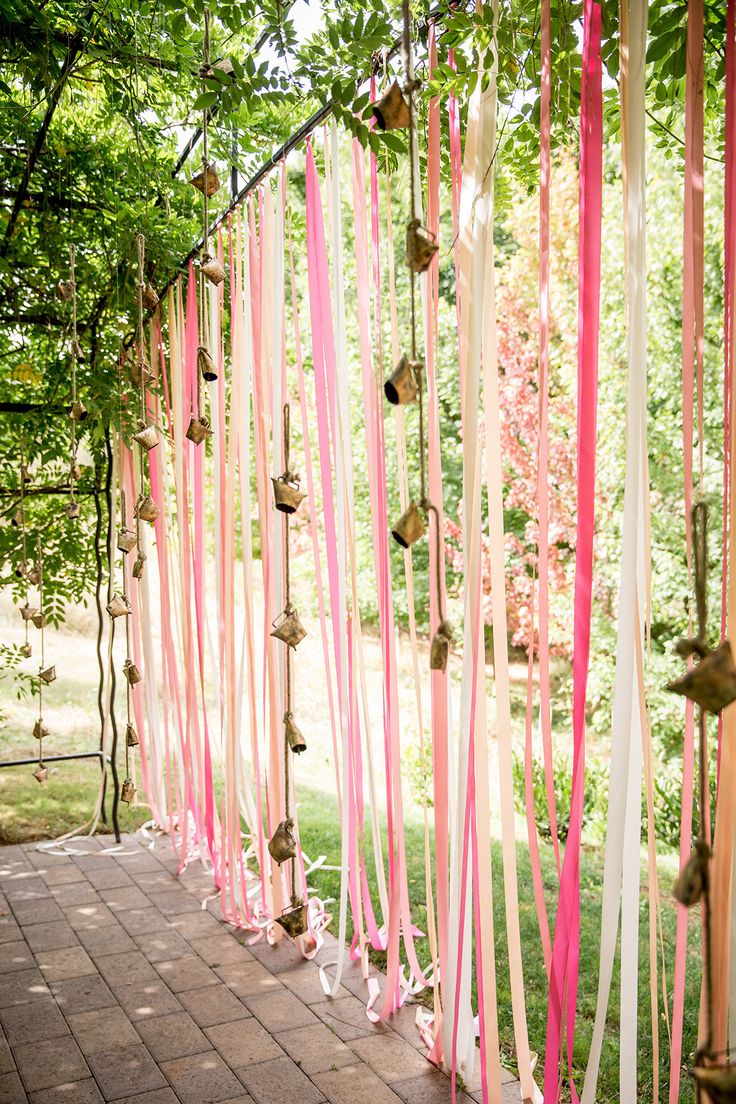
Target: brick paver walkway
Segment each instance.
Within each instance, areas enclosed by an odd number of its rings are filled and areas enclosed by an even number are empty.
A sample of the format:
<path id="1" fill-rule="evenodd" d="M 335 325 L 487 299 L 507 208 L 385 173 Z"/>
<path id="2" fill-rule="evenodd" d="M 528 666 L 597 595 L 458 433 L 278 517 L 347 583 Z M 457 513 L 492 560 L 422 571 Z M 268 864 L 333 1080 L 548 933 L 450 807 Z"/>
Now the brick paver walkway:
<path id="1" fill-rule="evenodd" d="M 124 854 L 101 854 L 110 836 L 75 845 L 92 854 L 53 856 L 28 845 L 0 849 L 0 1104 L 99 1104 L 104 1100 L 132 1104 L 394 1104 L 443 1104 L 450 1101 L 449 1081 L 426 1060 L 414 1025 L 414 1008 L 404 1007 L 388 1026 L 371 1024 L 365 1014 L 365 984 L 355 963 L 348 964 L 338 997 L 330 999 L 323 992 L 316 963 L 303 961 L 287 938 L 273 949 L 263 941 L 246 949 L 236 931 L 216 918 L 217 902 L 202 910 L 201 899 L 212 891 L 212 881 L 196 863 L 181 879 L 176 877 L 176 860 L 166 840 L 149 851 L 133 836 L 125 836 Z M 458 1104 L 481 1100 L 477 1083 L 457 1095 Z M 504 1087 L 504 1101 L 520 1101 L 518 1085 L 510 1079 Z M 318 958 L 326 963 L 334 958 L 335 941 L 329 937 Z"/>

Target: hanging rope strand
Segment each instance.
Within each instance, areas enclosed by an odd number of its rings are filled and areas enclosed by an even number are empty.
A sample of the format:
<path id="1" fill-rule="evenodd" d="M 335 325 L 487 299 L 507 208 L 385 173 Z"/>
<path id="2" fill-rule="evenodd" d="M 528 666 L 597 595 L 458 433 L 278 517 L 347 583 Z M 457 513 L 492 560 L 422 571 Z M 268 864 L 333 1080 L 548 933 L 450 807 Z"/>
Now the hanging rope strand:
<path id="1" fill-rule="evenodd" d="M 286 727 L 284 724 L 284 773 L 285 817 L 287 821 L 291 816 L 291 757 Z M 290 515 L 284 512 L 285 593 L 285 609 L 291 610 L 290 591 Z M 287 644 L 285 660 L 285 677 L 286 719 L 291 720 L 292 704 L 292 649 Z M 283 406 L 283 443 L 285 472 L 288 480 L 290 473 L 290 408 L 288 402 Z M 296 860 L 293 856 L 290 861 L 290 873 L 291 897 L 293 902 L 296 895 Z"/>

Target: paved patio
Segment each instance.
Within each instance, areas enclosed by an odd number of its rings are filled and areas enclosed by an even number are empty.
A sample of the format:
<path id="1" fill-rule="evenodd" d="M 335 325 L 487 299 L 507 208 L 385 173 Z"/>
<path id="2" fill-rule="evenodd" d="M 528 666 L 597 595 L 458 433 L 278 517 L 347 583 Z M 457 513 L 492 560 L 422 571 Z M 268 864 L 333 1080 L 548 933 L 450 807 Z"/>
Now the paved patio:
<path id="1" fill-rule="evenodd" d="M 101 853 L 113 840 L 103 836 L 76 846 L 93 853 L 61 856 L 40 852 L 32 845 L 0 847 L 0 1104 L 100 1104 L 103 1100 L 129 1104 L 369 1104 L 444 1104 L 451 1099 L 448 1080 L 425 1059 L 414 1024 L 414 1008 L 405 1007 L 388 1026 L 371 1024 L 364 1013 L 365 985 L 354 962 L 347 967 L 339 995 L 332 1000 L 323 993 L 316 963 L 303 961 L 286 938 L 275 949 L 262 942 L 246 949 L 243 936 L 217 918 L 217 901 L 203 909 L 200 901 L 212 891 L 212 880 L 195 863 L 182 878 L 176 877 L 176 860 L 167 840 L 148 851 L 135 836 L 126 836 L 123 854 Z M 477 1083 L 457 1095 L 459 1104 L 482 1100 Z M 509 1078 L 503 1099 L 520 1101 L 518 1085 Z M 334 959 L 335 941 L 329 937 L 319 959 Z"/>

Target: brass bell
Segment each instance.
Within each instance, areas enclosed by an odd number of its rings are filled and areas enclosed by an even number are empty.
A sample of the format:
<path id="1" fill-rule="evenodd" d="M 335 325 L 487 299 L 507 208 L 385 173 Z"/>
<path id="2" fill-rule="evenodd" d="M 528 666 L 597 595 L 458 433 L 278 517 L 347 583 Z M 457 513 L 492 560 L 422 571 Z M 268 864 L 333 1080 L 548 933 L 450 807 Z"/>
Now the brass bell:
<path id="1" fill-rule="evenodd" d="M 81 475 L 81 468 L 75 457 L 70 464 L 70 480 L 76 482 L 80 481 Z"/>
<path id="2" fill-rule="evenodd" d="M 412 501 L 406 510 L 392 529 L 392 537 L 404 548 L 410 547 L 425 535 L 426 529 L 417 505 Z"/>
<path id="3" fill-rule="evenodd" d="M 141 682 L 142 677 L 135 663 L 130 659 L 126 659 L 123 665 L 123 673 L 128 683 L 131 687 Z"/>
<path id="4" fill-rule="evenodd" d="M 698 1100 L 702 1099 L 700 1093 L 705 1093 L 708 1100 L 715 1104 L 733 1104 L 736 1099 L 736 1067 L 730 1064 L 722 1066 L 697 1066 L 689 1069 L 689 1075 L 696 1083 L 698 1090 Z"/>
<path id="5" fill-rule="evenodd" d="M 80 362 L 84 362 L 86 358 L 83 348 L 78 340 L 74 339 L 71 344 L 71 350 L 76 360 Z"/>
<path id="6" fill-rule="evenodd" d="M 432 639 L 430 649 L 430 670 L 446 671 L 447 666 L 450 646 L 454 638 L 452 628 L 448 621 L 444 620 L 440 623 Z"/>
<path id="7" fill-rule="evenodd" d="M 33 735 L 36 739 L 40 740 L 49 736 L 49 730 L 40 718 L 34 723 Z"/>
<path id="8" fill-rule="evenodd" d="M 151 523 L 155 522 L 160 514 L 160 510 L 152 497 L 148 495 L 138 501 L 135 511 L 135 516 L 141 520 Z"/>
<path id="9" fill-rule="evenodd" d="M 187 439 L 198 445 L 211 436 L 213 432 L 210 426 L 209 420 L 203 415 L 199 418 L 192 417 L 185 435 Z"/>
<path id="10" fill-rule="evenodd" d="M 307 746 L 303 736 L 300 730 L 294 721 L 293 716 L 289 711 L 284 716 L 284 722 L 285 736 L 289 746 L 294 753 L 299 754 L 306 750 Z"/>
<path id="11" fill-rule="evenodd" d="M 143 383 L 147 387 L 154 382 L 155 376 L 151 367 L 145 357 L 141 356 L 131 362 L 129 373 L 132 384 L 139 389 Z"/>
<path id="12" fill-rule="evenodd" d="M 208 349 L 201 345 L 197 350 L 197 366 L 199 371 L 206 382 L 210 382 L 215 381 L 218 377 L 218 373 L 213 359 Z"/>
<path id="13" fill-rule="evenodd" d="M 150 283 L 145 283 L 142 290 L 142 299 L 143 307 L 149 311 L 153 311 L 159 306 L 159 298 L 156 292 Z"/>
<path id="14" fill-rule="evenodd" d="M 155 425 L 141 425 L 141 427 L 133 436 L 133 440 L 137 442 L 147 453 L 158 445 L 158 434 Z"/>
<path id="15" fill-rule="evenodd" d="M 147 555 L 139 549 L 132 571 L 133 578 L 140 580 L 143 576 Z"/>
<path id="16" fill-rule="evenodd" d="M 71 420 L 80 422 L 86 420 L 88 413 L 81 400 L 76 400 L 69 406 L 69 416 Z"/>
<path id="17" fill-rule="evenodd" d="M 121 800 L 129 804 L 133 802 L 136 794 L 136 789 L 131 778 L 126 778 L 123 782 L 120 794 Z"/>
<path id="18" fill-rule="evenodd" d="M 39 678 L 48 684 L 52 683 L 57 678 L 56 673 L 55 666 L 53 665 L 44 669 L 39 672 Z"/>
<path id="19" fill-rule="evenodd" d="M 34 615 L 32 619 L 34 626 L 38 629 L 44 628 L 46 626 L 47 620 L 46 616 L 44 612 L 39 610 Z"/>
<path id="20" fill-rule="evenodd" d="M 33 776 L 37 782 L 42 783 L 46 782 L 48 778 L 48 769 L 42 765 L 38 765 L 40 766 L 33 772 Z"/>
<path id="21" fill-rule="evenodd" d="M 27 577 L 30 584 L 36 587 L 39 583 L 41 578 L 41 573 L 39 564 L 35 563 L 28 573 Z"/>
<path id="22" fill-rule="evenodd" d="M 204 166 L 202 170 L 193 176 L 190 180 L 190 184 L 202 193 L 210 197 L 218 191 L 221 185 L 215 166 L 209 163 Z"/>
<path id="23" fill-rule="evenodd" d="M 129 601 L 125 595 L 121 595 L 116 593 L 106 607 L 109 614 L 112 618 L 116 618 L 120 616 L 132 614 L 132 608 Z"/>
<path id="24" fill-rule="evenodd" d="M 276 920 L 290 938 L 295 939 L 305 934 L 308 930 L 307 904 L 296 895 L 291 895 L 291 904 Z"/>
<path id="25" fill-rule="evenodd" d="M 290 647 L 295 648 L 308 635 L 303 627 L 295 608 L 289 604 L 273 623 L 273 629 L 270 635 L 282 641 Z"/>
<path id="26" fill-rule="evenodd" d="M 699 642 L 684 641 L 677 644 L 680 654 L 699 652 L 702 657 L 698 663 L 679 678 L 668 684 L 667 689 L 691 699 L 705 710 L 716 714 L 736 699 L 736 672 L 729 642 L 724 640 L 717 648 L 711 650 L 706 648 Z"/>
<path id="27" fill-rule="evenodd" d="M 372 113 L 378 127 L 383 131 L 388 131 L 407 128 L 410 124 L 410 112 L 409 105 L 402 91 L 398 80 L 394 80 L 386 94 L 372 105 Z"/>
<path id="28" fill-rule="evenodd" d="M 410 221 L 407 227 L 405 263 L 414 273 L 422 273 L 426 271 L 439 249 L 435 235 L 421 225 L 418 219 Z"/>
<path id="29" fill-rule="evenodd" d="M 703 840 L 696 840 L 694 847 L 689 858 L 680 871 L 673 887 L 673 895 L 679 903 L 689 908 L 698 903 L 704 891 L 708 875 L 708 865 L 710 857 L 710 852 Z"/>
<path id="30" fill-rule="evenodd" d="M 127 723 L 126 728 L 126 746 L 129 748 L 135 747 L 139 745 L 139 739 L 135 728 L 131 723 Z"/>
<path id="31" fill-rule="evenodd" d="M 80 505 L 78 501 L 74 499 L 71 499 L 65 508 L 64 512 L 66 517 L 72 520 L 78 518 L 80 515 Z"/>
<path id="32" fill-rule="evenodd" d="M 20 648 L 21 655 L 26 658 L 29 658 L 32 654 L 32 648 L 31 643 L 25 642 Z"/>
<path id="33" fill-rule="evenodd" d="M 210 283 L 216 286 L 220 285 L 225 279 L 225 270 L 223 266 L 217 258 L 212 257 L 209 253 L 204 253 L 200 266 L 202 273 Z"/>
<path id="34" fill-rule="evenodd" d="M 417 372 L 422 370 L 423 366 L 421 362 L 411 362 L 406 355 L 402 356 L 394 371 L 384 384 L 384 392 L 388 401 L 394 405 L 406 405 L 415 401 L 418 391 L 418 376 Z"/>
<path id="35" fill-rule="evenodd" d="M 275 505 L 276 509 L 287 514 L 295 513 L 303 499 L 307 496 L 299 490 L 299 486 L 296 476 L 292 473 L 288 471 L 277 477 L 272 477 Z"/>
<path id="36" fill-rule="evenodd" d="M 118 530 L 117 543 L 117 549 L 126 554 L 132 550 L 136 544 L 136 535 L 134 531 L 126 528 Z"/>
<path id="37" fill-rule="evenodd" d="M 56 289 L 57 297 L 63 301 L 70 301 L 73 297 L 74 283 L 70 278 L 68 281 L 60 280 L 57 285 Z"/>
<path id="38" fill-rule="evenodd" d="M 274 860 L 280 865 L 289 859 L 296 857 L 296 842 L 293 832 L 294 822 L 292 818 L 287 818 L 278 825 L 268 845 L 269 852 Z"/>
<path id="39" fill-rule="evenodd" d="M 36 607 L 32 607 L 27 604 L 20 608 L 21 617 L 25 621 L 32 621 L 39 611 Z"/>

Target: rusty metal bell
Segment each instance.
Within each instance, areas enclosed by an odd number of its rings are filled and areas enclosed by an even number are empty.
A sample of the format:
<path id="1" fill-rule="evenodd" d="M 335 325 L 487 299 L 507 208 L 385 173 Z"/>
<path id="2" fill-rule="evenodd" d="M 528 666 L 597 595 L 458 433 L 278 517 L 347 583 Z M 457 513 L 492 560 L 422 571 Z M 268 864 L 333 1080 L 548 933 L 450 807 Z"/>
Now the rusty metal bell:
<path id="1" fill-rule="evenodd" d="M 136 535 L 134 531 L 127 528 L 122 528 L 118 531 L 117 542 L 117 549 L 126 554 L 132 550 L 135 546 L 137 541 Z"/>
<path id="2" fill-rule="evenodd" d="M 70 473 L 70 480 L 76 482 L 80 481 L 81 475 L 81 468 L 75 457 L 71 462 L 69 471 Z"/>
<path id="3" fill-rule="evenodd" d="M 39 563 L 35 563 L 28 572 L 27 577 L 30 584 L 34 586 L 38 585 L 41 579 L 41 572 Z"/>
<path id="4" fill-rule="evenodd" d="M 32 647 L 30 643 L 26 642 L 20 646 L 20 652 L 23 657 L 28 658 L 32 655 Z"/>
<path id="5" fill-rule="evenodd" d="M 78 518 L 80 515 L 80 503 L 75 499 L 71 499 L 65 508 L 64 513 L 67 518 L 72 520 Z"/>
<path id="6" fill-rule="evenodd" d="M 52 665 L 39 672 L 39 677 L 44 683 L 49 684 L 56 680 L 57 675 L 56 674 L 55 666 Z"/>
<path id="7" fill-rule="evenodd" d="M 136 789 L 131 778 L 126 778 L 123 782 L 120 793 L 120 797 L 122 801 L 129 804 L 133 802 L 136 794 Z"/>
<path id="8" fill-rule="evenodd" d="M 150 283 L 145 283 L 142 290 L 142 299 L 143 307 L 149 311 L 153 311 L 159 306 L 159 298 L 156 292 Z"/>
<path id="9" fill-rule="evenodd" d="M 691 699 L 705 710 L 716 714 L 736 699 L 736 671 L 729 641 L 724 641 L 716 648 L 712 650 L 693 645 L 688 640 L 677 645 L 681 654 L 700 650 L 702 657 L 699 662 L 682 676 L 667 685 L 667 689 Z"/>
<path id="10" fill-rule="evenodd" d="M 678 902 L 686 907 L 690 908 L 699 902 L 703 894 L 707 880 L 710 851 L 702 840 L 697 840 L 687 861 L 680 871 L 673 887 L 673 895 Z"/>
<path id="11" fill-rule="evenodd" d="M 155 376 L 152 368 L 144 356 L 139 356 L 131 362 L 129 372 L 130 378 L 133 385 L 138 388 L 144 383 L 146 387 L 154 382 Z"/>
<path id="12" fill-rule="evenodd" d="M 139 739 L 135 727 L 130 723 L 126 723 L 126 746 L 129 748 L 135 747 L 139 745 Z"/>
<path id="13" fill-rule="evenodd" d="M 698 1092 L 698 1101 L 710 1101 L 714 1104 L 734 1104 L 736 1100 L 736 1067 L 730 1064 L 719 1066 L 696 1066 L 689 1069 L 689 1075 L 695 1081 Z"/>
<path id="14" fill-rule="evenodd" d="M 34 615 L 32 619 L 34 626 L 38 629 L 44 628 L 46 626 L 47 620 L 46 616 L 44 612 L 39 609 Z"/>
<path id="15" fill-rule="evenodd" d="M 418 373 L 422 370 L 423 366 L 421 362 L 412 362 L 406 355 L 402 356 L 394 371 L 384 384 L 384 392 L 387 399 L 392 405 L 406 405 L 415 401 L 418 393 Z"/>
<path id="16" fill-rule="evenodd" d="M 448 621 L 444 620 L 440 623 L 432 639 L 430 649 L 430 670 L 444 671 L 446 670 L 449 657 L 449 650 L 454 638 L 452 628 Z"/>
<path id="17" fill-rule="evenodd" d="M 22 579 L 28 575 L 28 566 L 26 560 L 20 560 L 17 565 L 14 572 L 17 578 Z"/>
<path id="18" fill-rule="evenodd" d="M 372 105 L 372 113 L 378 127 L 384 131 L 407 128 L 410 123 L 410 112 L 409 105 L 402 91 L 398 80 L 394 80 L 386 94 Z"/>
<path id="19" fill-rule="evenodd" d="M 133 440 L 137 442 L 147 453 L 158 445 L 158 435 L 156 427 L 152 425 L 141 424 L 140 428 L 133 436 Z"/>
<path id="20" fill-rule="evenodd" d="M 33 776 L 38 783 L 43 783 L 47 781 L 48 777 L 48 769 L 44 766 L 41 763 L 38 768 L 33 772 Z"/>
<path id="21" fill-rule="evenodd" d="M 291 713 L 287 712 L 284 716 L 284 726 L 285 736 L 289 746 L 294 753 L 300 754 L 307 749 L 306 742 L 300 730 L 296 724 Z"/>
<path id="22" fill-rule="evenodd" d="M 33 619 L 39 612 L 37 608 L 27 604 L 20 608 L 21 617 L 25 621 L 32 621 Z"/>
<path id="23" fill-rule="evenodd" d="M 213 359 L 208 349 L 201 345 L 197 350 L 197 367 L 203 378 L 206 382 L 212 382 L 218 379 L 218 372 Z"/>
<path id="24" fill-rule="evenodd" d="M 299 484 L 297 478 L 293 473 L 286 471 L 282 475 L 272 478 L 275 506 L 278 511 L 288 514 L 294 514 L 306 495 L 299 490 Z"/>
<path id="25" fill-rule="evenodd" d="M 290 603 L 273 623 L 273 629 L 270 635 L 280 640 L 292 648 L 296 647 L 307 635 L 295 608 Z"/>
<path id="26" fill-rule="evenodd" d="M 426 271 L 439 249 L 435 235 L 421 225 L 418 218 L 410 221 L 407 227 L 405 263 L 414 273 L 422 273 Z"/>
<path id="27" fill-rule="evenodd" d="M 307 933 L 308 929 L 308 914 L 306 902 L 295 895 L 291 895 L 291 904 L 276 920 L 290 938 L 295 939 Z"/>
<path id="28" fill-rule="evenodd" d="M 123 673 L 128 683 L 131 687 L 142 681 L 142 677 L 136 665 L 129 657 L 123 664 Z"/>
<path id="29" fill-rule="evenodd" d="M 412 501 L 391 531 L 394 538 L 404 549 L 410 547 L 426 534 L 426 528 L 416 503 Z"/>
<path id="30" fill-rule="evenodd" d="M 83 363 L 86 359 L 86 355 L 79 341 L 73 338 L 71 345 L 71 350 L 76 360 Z"/>
<path id="31" fill-rule="evenodd" d="M 269 852 L 274 860 L 280 865 L 289 859 L 297 857 L 296 840 L 293 833 L 294 821 L 289 817 L 278 825 L 268 845 Z"/>
<path id="32" fill-rule="evenodd" d="M 72 301 L 74 290 L 74 282 L 70 279 L 67 280 L 61 280 L 57 283 L 56 290 L 57 297 L 62 301 Z"/>
<path id="33" fill-rule="evenodd" d="M 213 257 L 207 252 L 202 257 L 200 268 L 202 273 L 209 282 L 218 287 L 225 280 L 225 270 L 223 266 L 217 258 Z"/>
<path id="34" fill-rule="evenodd" d="M 139 549 L 138 554 L 133 566 L 132 572 L 133 578 L 140 580 L 143 576 L 145 567 L 145 563 L 147 558 L 146 554 Z"/>
<path id="35" fill-rule="evenodd" d="M 214 164 L 207 163 L 201 170 L 190 179 L 190 184 L 202 193 L 210 197 L 216 193 L 220 188 L 221 184 Z"/>
<path id="36" fill-rule="evenodd" d="M 33 735 L 36 739 L 40 740 L 49 736 L 49 730 L 40 718 L 34 723 Z"/>
<path id="37" fill-rule="evenodd" d="M 69 406 L 69 416 L 71 420 L 81 422 L 85 420 L 88 416 L 88 412 L 81 400 L 76 400 Z"/>
<path id="38" fill-rule="evenodd" d="M 152 497 L 148 495 L 140 499 L 135 509 L 135 516 L 141 520 L 151 523 L 154 523 L 160 515 L 160 510 Z"/>
<path id="39" fill-rule="evenodd" d="M 120 616 L 132 614 L 132 608 L 130 603 L 126 596 L 116 593 L 106 607 L 109 614 L 112 618 L 116 618 Z"/>
<path id="40" fill-rule="evenodd" d="M 23 511 L 19 508 L 13 515 L 11 519 L 11 525 L 17 528 L 22 527 L 23 523 Z"/>
<path id="41" fill-rule="evenodd" d="M 202 443 L 213 434 L 209 421 L 203 414 L 200 418 L 192 417 L 185 435 L 187 439 L 198 445 Z"/>

